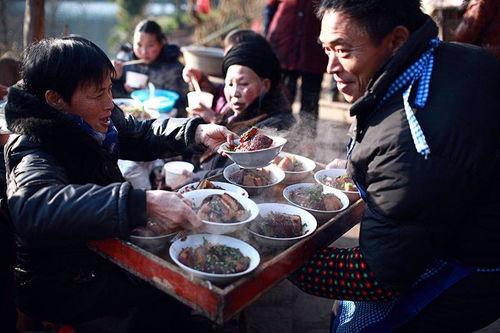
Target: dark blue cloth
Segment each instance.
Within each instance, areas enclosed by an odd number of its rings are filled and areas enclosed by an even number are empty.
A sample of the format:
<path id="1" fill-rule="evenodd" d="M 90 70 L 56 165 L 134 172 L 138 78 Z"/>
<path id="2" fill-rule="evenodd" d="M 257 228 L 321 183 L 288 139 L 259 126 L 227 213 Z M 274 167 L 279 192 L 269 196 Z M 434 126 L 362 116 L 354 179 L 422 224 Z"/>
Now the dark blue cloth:
<path id="1" fill-rule="evenodd" d="M 118 142 L 118 132 L 110 118 L 110 124 L 108 128 L 108 132 L 106 134 L 95 131 L 83 118 L 77 115 L 68 113 L 67 116 L 76 123 L 86 132 L 91 136 L 105 149 L 110 153 L 113 157 L 118 158 L 119 145 Z"/>

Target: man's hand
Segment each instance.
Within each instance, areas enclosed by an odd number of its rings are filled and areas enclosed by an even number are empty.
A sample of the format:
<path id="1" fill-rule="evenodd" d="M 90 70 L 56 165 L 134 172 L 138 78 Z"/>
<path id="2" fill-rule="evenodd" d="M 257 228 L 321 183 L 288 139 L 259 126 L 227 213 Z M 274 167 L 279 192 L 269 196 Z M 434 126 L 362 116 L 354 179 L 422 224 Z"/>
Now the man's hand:
<path id="1" fill-rule="evenodd" d="M 217 151 L 218 147 L 225 142 L 229 144 L 233 143 L 234 140 L 238 138 L 238 135 L 230 131 L 225 127 L 219 125 L 211 124 L 199 124 L 196 130 L 195 138 L 196 143 L 203 144 L 212 151 Z"/>
<path id="2" fill-rule="evenodd" d="M 182 195 L 178 193 L 156 190 L 146 191 L 146 197 L 147 217 L 158 223 L 168 229 L 174 229 L 180 226 L 185 229 L 193 229 L 201 227 L 202 223 L 200 219 L 193 210 L 190 201 L 182 197 Z"/>
<path id="3" fill-rule="evenodd" d="M 341 159 L 334 159 L 334 160 L 327 164 L 325 168 L 328 169 L 346 169 L 347 167 L 347 160 Z"/>
<path id="4" fill-rule="evenodd" d="M 0 85 L 0 99 L 4 99 L 2 98 L 7 95 L 8 91 L 8 87 L 4 86 L 5 85 Z"/>

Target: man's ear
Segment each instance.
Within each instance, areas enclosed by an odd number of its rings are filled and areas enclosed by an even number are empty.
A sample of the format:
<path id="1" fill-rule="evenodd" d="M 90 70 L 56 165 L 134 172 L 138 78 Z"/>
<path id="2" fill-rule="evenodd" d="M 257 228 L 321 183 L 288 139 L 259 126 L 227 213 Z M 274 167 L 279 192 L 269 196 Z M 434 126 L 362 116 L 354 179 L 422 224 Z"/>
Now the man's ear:
<path id="1" fill-rule="evenodd" d="M 63 99 L 61 95 L 57 92 L 52 90 L 47 90 L 45 93 L 45 99 L 47 103 L 48 104 L 55 108 L 59 110 L 63 110 L 64 109 L 66 104 Z"/>
<path id="2" fill-rule="evenodd" d="M 410 35 L 410 33 L 406 26 L 398 25 L 393 30 L 391 34 L 392 36 L 392 55 L 394 55 L 407 41 Z"/>
<path id="3" fill-rule="evenodd" d="M 264 92 L 265 93 L 269 92 L 269 91 L 271 88 L 271 80 L 268 78 L 266 78 L 262 80 Z"/>

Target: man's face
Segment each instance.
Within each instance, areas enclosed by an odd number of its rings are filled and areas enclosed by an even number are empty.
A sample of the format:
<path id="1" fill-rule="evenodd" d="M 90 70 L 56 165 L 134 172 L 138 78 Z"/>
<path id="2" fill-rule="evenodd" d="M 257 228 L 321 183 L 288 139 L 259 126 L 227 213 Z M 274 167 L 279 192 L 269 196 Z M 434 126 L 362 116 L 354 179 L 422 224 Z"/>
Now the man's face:
<path id="1" fill-rule="evenodd" d="M 330 10 L 326 12 L 322 20 L 320 38 L 319 38 L 329 59 L 327 69 L 327 73 L 333 74 L 333 77 L 337 83 L 338 88 L 348 102 L 352 103 L 364 95 L 370 80 L 381 66 L 392 56 L 396 49 L 390 35 L 386 36 L 379 45 L 375 44 L 364 29 L 350 16 L 342 12 Z"/>

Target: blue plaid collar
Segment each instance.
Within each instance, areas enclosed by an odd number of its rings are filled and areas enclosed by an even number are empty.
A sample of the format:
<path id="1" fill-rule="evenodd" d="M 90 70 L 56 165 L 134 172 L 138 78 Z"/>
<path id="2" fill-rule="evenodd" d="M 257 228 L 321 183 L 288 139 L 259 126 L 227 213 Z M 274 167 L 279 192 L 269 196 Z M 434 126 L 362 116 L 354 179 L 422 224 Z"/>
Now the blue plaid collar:
<path id="1" fill-rule="evenodd" d="M 407 86 L 409 87 L 403 93 L 403 101 L 405 112 L 409 125 L 412 136 L 417 152 L 423 155 L 427 158 L 430 153 L 430 149 L 410 103 L 409 100 L 414 84 L 417 83 L 417 88 L 413 105 L 420 108 L 424 108 L 428 99 L 429 88 L 434 62 L 434 51 L 441 42 L 437 37 L 429 41 L 429 49 L 423 53 L 421 57 L 401 74 L 390 86 L 386 94 L 381 100 L 375 110 L 379 110 L 386 101 L 397 92 Z"/>

